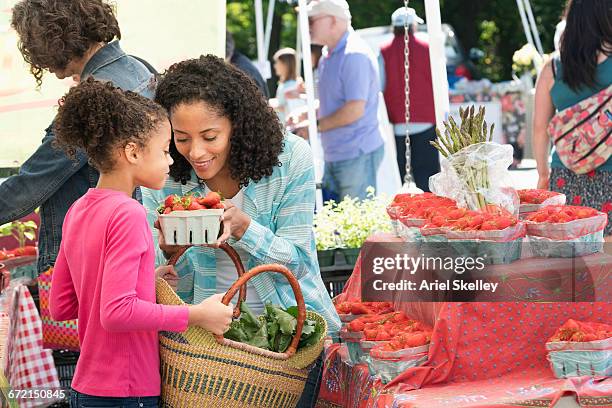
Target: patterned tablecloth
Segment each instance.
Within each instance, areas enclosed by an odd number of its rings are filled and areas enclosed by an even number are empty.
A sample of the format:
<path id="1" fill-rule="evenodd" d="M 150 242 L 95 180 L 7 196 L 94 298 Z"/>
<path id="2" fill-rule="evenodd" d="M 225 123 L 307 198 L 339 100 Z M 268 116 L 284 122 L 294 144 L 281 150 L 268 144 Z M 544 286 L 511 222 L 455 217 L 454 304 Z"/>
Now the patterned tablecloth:
<path id="1" fill-rule="evenodd" d="M 556 401 L 564 394 L 576 395 L 582 407 L 612 407 L 612 379 L 583 377 L 568 379 L 556 379 L 550 370 L 544 344 L 557 328 L 570 318 L 586 321 L 612 323 L 612 303 L 606 301 L 590 302 L 516 302 L 429 303 L 398 303 L 395 307 L 406 311 L 409 315 L 432 324 L 434 329 L 427 362 L 423 366 L 408 369 L 386 386 L 378 378 L 370 376 L 366 365 L 362 364 L 353 366 L 346 362 L 345 348 L 338 344 L 329 345 L 326 349 L 325 367 L 319 406 L 366 407 L 412 407 L 427 408 L 450 407 L 506 407 L 510 406 L 545 407 Z M 595 286 L 595 300 L 608 299 L 612 268 L 612 257 L 604 254 L 593 263 L 596 267 L 587 270 L 589 285 Z M 557 276 L 558 272 L 548 259 L 545 265 L 534 259 L 507 270 L 509 279 L 521 280 L 525 275 L 521 268 L 543 269 L 542 282 L 533 281 L 528 284 L 539 290 L 555 290 L 545 275 Z M 360 274 L 359 261 L 339 300 L 358 300 L 360 296 Z M 387 235 L 377 235 L 369 240 L 387 241 L 394 238 Z"/>

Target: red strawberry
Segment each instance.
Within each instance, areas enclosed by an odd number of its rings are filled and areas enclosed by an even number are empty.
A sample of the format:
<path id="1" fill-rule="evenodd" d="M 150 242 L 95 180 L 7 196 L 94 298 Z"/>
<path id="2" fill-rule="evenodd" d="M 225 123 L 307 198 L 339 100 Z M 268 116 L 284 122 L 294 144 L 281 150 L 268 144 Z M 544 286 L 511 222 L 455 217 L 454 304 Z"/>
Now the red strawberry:
<path id="1" fill-rule="evenodd" d="M 27 255 L 37 255 L 37 248 L 34 246 L 26 246 L 22 249 L 24 249 L 24 254 Z"/>
<path id="2" fill-rule="evenodd" d="M 192 200 L 187 208 L 187 210 L 193 211 L 194 210 L 199 210 L 204 209 L 206 208 L 197 201 L 196 199 Z"/>
<path id="3" fill-rule="evenodd" d="M 426 333 L 420 332 L 413 334 L 406 338 L 405 339 L 404 343 L 406 347 L 416 347 L 421 346 L 426 344 L 430 341 Z"/>
<path id="4" fill-rule="evenodd" d="M 351 313 L 356 315 L 361 314 L 367 314 L 370 312 L 369 311 L 365 305 L 358 303 L 354 303 L 351 307 Z"/>
<path id="5" fill-rule="evenodd" d="M 172 212 L 172 208 L 170 207 L 166 207 L 163 212 L 163 214 L 170 214 Z"/>
<path id="6" fill-rule="evenodd" d="M 376 336 L 376 341 L 389 341 L 391 338 L 390 334 L 387 331 L 383 330 L 379 330 Z"/>
<path id="7" fill-rule="evenodd" d="M 365 328 L 364 333 L 366 340 L 376 340 L 377 334 L 378 334 L 378 330 L 374 329 L 366 329 Z"/>
<path id="8" fill-rule="evenodd" d="M 218 203 L 216 204 L 210 208 L 214 209 L 223 209 L 226 207 L 222 204 L 224 203 Z"/>
<path id="9" fill-rule="evenodd" d="M 164 206 L 167 207 L 171 207 L 176 203 L 181 201 L 180 197 L 178 195 L 175 194 L 167 196 L 164 202 Z"/>
<path id="10" fill-rule="evenodd" d="M 354 332 L 359 332 L 364 330 L 365 326 L 363 322 L 358 319 L 351 321 L 348 325 L 348 330 Z"/>
<path id="11" fill-rule="evenodd" d="M 502 229 L 503 228 L 498 228 L 495 221 L 489 220 L 484 222 L 483 222 L 480 228 L 480 230 L 485 231 Z"/>
<path id="12" fill-rule="evenodd" d="M 173 205 L 171 209 L 173 211 L 184 211 L 185 209 L 185 208 L 182 203 L 177 203 Z"/>
<path id="13" fill-rule="evenodd" d="M 211 208 L 217 204 L 221 203 L 221 196 L 216 192 L 211 191 L 204 197 L 200 199 L 200 204 L 201 204 L 208 208 Z"/>

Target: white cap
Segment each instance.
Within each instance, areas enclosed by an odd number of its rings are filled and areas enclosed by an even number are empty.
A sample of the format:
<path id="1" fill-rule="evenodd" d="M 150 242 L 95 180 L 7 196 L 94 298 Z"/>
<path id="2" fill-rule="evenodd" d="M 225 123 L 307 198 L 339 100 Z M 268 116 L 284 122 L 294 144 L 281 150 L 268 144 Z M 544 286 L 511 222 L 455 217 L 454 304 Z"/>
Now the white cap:
<path id="1" fill-rule="evenodd" d="M 307 13 L 308 17 L 313 17 L 321 15 L 329 15 L 334 16 L 340 18 L 344 20 L 351 20 L 351 15 L 349 10 L 349 6 L 346 0 L 312 0 L 307 6 Z"/>
<path id="2" fill-rule="evenodd" d="M 424 20 L 419 17 L 418 16 L 413 8 L 406 9 L 405 7 L 400 7 L 391 15 L 392 26 L 398 26 L 411 25 L 414 23 L 423 24 Z"/>

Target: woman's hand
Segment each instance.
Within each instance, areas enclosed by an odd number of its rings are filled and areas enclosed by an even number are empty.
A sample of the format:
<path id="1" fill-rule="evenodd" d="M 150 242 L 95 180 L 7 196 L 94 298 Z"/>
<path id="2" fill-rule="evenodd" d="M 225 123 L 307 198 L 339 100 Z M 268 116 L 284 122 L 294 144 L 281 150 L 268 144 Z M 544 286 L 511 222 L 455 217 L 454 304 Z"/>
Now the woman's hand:
<path id="1" fill-rule="evenodd" d="M 232 203 L 227 200 L 223 202 L 225 210 L 220 219 L 222 223 L 223 232 L 215 244 L 211 245 L 218 248 L 220 244 L 226 241 L 233 236 L 236 240 L 240 240 L 250 225 L 251 219 L 248 215 L 238 208 Z"/>
<path id="2" fill-rule="evenodd" d="M 177 273 L 172 265 L 164 265 L 156 268 L 155 273 L 156 279 L 161 278 L 165 280 L 171 286 L 174 291 L 176 291 L 179 277 Z"/>
<path id="3" fill-rule="evenodd" d="M 540 172 L 538 176 L 538 180 L 537 187 L 538 189 L 549 190 L 549 184 L 550 172 Z"/>
<path id="4" fill-rule="evenodd" d="M 172 257 L 181 247 L 180 245 L 168 245 L 165 243 L 165 239 L 163 234 L 159 220 L 155 220 L 154 226 L 158 231 L 158 242 L 160 249 L 164 252 L 164 256 L 168 259 Z"/>

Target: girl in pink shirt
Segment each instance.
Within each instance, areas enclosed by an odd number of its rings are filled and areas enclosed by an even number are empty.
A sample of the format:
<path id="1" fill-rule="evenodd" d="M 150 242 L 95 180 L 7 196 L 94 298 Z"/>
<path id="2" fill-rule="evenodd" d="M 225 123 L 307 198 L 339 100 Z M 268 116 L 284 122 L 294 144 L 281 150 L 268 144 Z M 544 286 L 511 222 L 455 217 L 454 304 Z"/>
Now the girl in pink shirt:
<path id="1" fill-rule="evenodd" d="M 222 334 L 230 325 L 233 307 L 221 304 L 221 295 L 215 295 L 194 306 L 168 306 L 155 304 L 155 274 L 176 275 L 171 267 L 154 268 L 154 246 L 144 207 L 131 197 L 138 186 L 156 189 L 164 187 L 172 160 L 169 153 L 171 130 L 165 109 L 134 92 L 125 92 L 109 84 L 88 79 L 70 90 L 61 101 L 55 124 L 56 142 L 72 156 L 86 153 L 91 164 L 101 173 L 96 188 L 92 188 L 71 206 L 64 221 L 62 240 L 54 271 L 50 296 L 50 310 L 52 318 L 58 321 L 78 318 L 81 352 L 72 383 L 71 407 L 155 407 L 159 404 L 160 386 L 158 330 L 182 332 L 191 324 L 198 325 L 216 334 Z"/>

